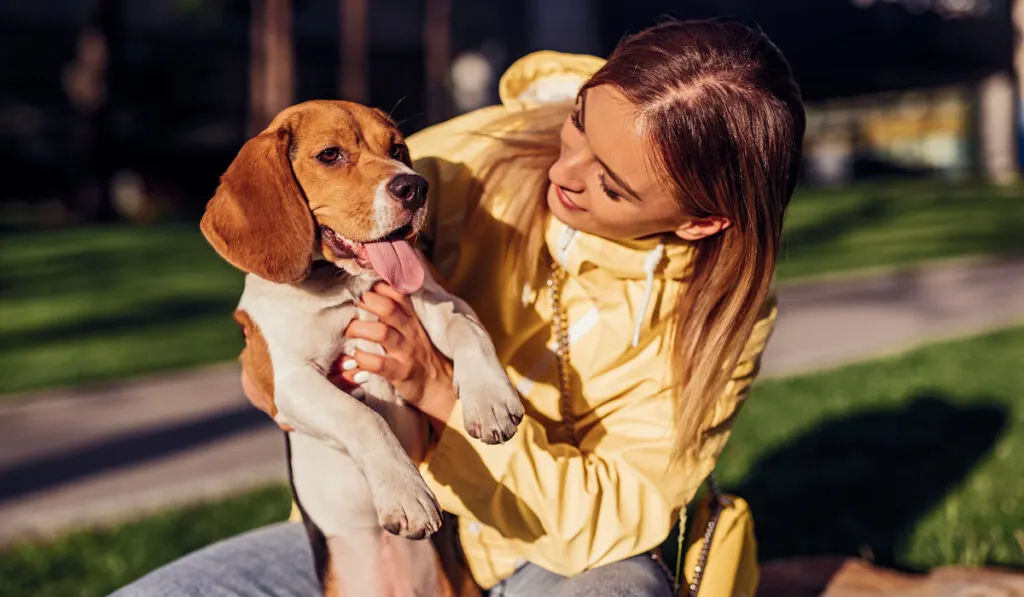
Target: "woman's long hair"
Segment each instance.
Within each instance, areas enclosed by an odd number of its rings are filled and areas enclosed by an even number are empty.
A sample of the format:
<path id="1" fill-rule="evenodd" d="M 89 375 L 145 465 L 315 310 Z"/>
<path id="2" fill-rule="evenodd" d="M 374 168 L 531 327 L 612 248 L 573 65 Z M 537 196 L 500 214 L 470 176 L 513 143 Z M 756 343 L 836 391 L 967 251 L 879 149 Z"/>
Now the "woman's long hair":
<path id="1" fill-rule="evenodd" d="M 582 88 L 612 85 L 631 102 L 646 128 L 652 156 L 687 217 L 726 216 L 732 226 L 697 243 L 689 289 L 678 297 L 673 316 L 671 352 L 674 363 L 676 458 L 699 449 L 716 402 L 725 390 L 770 290 L 779 247 L 784 213 L 796 182 L 806 119 L 800 93 L 784 56 L 762 33 L 730 21 L 670 21 L 622 40 L 607 62 Z M 502 140 L 478 158 L 483 200 L 512 192 L 511 212 L 502 218 L 512 223 L 518 232 L 507 255 L 519 272 L 509 291 L 518 293 L 526 283 L 533 283 L 542 258 L 548 169 L 559 158 L 559 130 L 572 105 L 550 105 L 512 113 L 494 125 L 493 134 Z"/>

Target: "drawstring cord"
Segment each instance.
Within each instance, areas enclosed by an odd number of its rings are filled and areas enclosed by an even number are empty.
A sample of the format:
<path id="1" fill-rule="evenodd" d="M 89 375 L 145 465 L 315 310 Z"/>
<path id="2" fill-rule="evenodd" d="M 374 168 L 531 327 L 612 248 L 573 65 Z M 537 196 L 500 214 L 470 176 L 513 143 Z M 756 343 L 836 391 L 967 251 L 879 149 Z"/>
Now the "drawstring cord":
<path id="1" fill-rule="evenodd" d="M 645 288 L 641 307 L 636 316 L 632 341 L 632 347 L 638 347 L 643 323 L 653 295 L 654 275 L 664 256 L 665 250 L 664 244 L 659 242 L 658 246 L 649 252 L 645 258 L 644 265 L 644 271 L 646 279 Z"/>
<path id="2" fill-rule="evenodd" d="M 664 258 L 665 252 L 665 244 L 659 241 L 659 244 L 647 254 L 644 261 L 645 287 L 641 307 L 636 316 L 631 344 L 634 348 L 638 346 L 645 317 L 649 308 L 653 295 L 654 279 L 656 271 Z M 560 235 L 558 245 L 559 261 L 565 261 L 568 249 L 576 233 L 571 227 L 566 226 Z M 536 299 L 536 290 L 528 281 L 523 288 L 521 299 L 524 306 Z"/>

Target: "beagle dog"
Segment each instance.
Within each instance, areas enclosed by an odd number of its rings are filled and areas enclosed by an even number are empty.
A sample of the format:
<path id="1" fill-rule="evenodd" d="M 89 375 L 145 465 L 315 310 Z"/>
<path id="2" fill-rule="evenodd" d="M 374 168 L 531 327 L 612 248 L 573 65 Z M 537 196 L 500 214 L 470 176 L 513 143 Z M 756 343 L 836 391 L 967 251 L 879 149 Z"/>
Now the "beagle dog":
<path id="1" fill-rule="evenodd" d="M 290 483 L 313 547 L 316 569 L 327 596 L 361 597 L 453 594 L 455 589 L 443 573 L 431 542 L 418 541 L 440 530 L 441 510 L 408 453 L 423 436 L 422 421 L 385 380 L 374 376 L 364 384 L 362 401 L 335 387 L 326 377 L 340 357 L 358 349 L 383 355 L 381 346 L 341 335 L 352 318 L 371 319 L 375 316 L 356 307 L 356 300 L 381 278 L 411 298 L 416 314 L 438 350 L 453 361 L 456 392 L 463 405 L 466 431 L 486 443 L 501 443 L 513 435 L 525 412 L 497 357 L 493 343 L 468 305 L 445 291 L 430 274 L 410 241 L 425 223 L 427 181 L 413 171 L 402 135 L 384 112 L 344 101 L 311 101 L 287 108 L 259 135 L 245 143 L 225 173 L 201 220 L 201 232 L 222 258 L 248 274 L 235 315 L 248 340 L 240 359 L 247 374 L 273 401 L 271 413 L 277 423 L 292 429 L 287 435 Z"/>

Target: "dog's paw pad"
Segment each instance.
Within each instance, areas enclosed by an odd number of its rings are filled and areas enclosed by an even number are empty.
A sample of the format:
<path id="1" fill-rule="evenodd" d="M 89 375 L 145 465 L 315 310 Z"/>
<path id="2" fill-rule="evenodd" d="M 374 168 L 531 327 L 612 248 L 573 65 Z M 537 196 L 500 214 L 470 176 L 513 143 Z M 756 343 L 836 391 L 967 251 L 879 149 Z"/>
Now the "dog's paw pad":
<path id="1" fill-rule="evenodd" d="M 459 398 L 463 400 L 464 422 L 467 433 L 472 437 L 488 444 L 498 444 L 509 440 L 515 433 L 525 414 L 525 411 L 516 391 L 510 386 L 496 390 L 492 387 L 482 388 L 473 394 L 466 393 Z"/>
<path id="2" fill-rule="evenodd" d="M 441 525 L 441 512 L 438 503 L 418 474 L 402 487 L 386 491 L 387 497 L 383 499 L 384 504 L 378 504 L 379 525 L 391 534 L 410 539 L 423 539 L 438 531 Z"/>

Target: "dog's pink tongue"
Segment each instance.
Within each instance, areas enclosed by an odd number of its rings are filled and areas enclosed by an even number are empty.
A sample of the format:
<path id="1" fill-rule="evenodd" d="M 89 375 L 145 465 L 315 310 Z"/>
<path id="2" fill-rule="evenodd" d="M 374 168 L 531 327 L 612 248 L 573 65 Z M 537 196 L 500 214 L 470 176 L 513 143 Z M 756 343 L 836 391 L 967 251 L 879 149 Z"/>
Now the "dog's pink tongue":
<path id="1" fill-rule="evenodd" d="M 413 247 L 406 240 L 392 242 L 384 241 L 368 243 L 364 245 L 367 252 L 367 256 L 374 270 L 388 282 L 394 289 L 403 294 L 410 294 L 420 289 L 424 282 L 425 274 L 423 266 Z"/>

